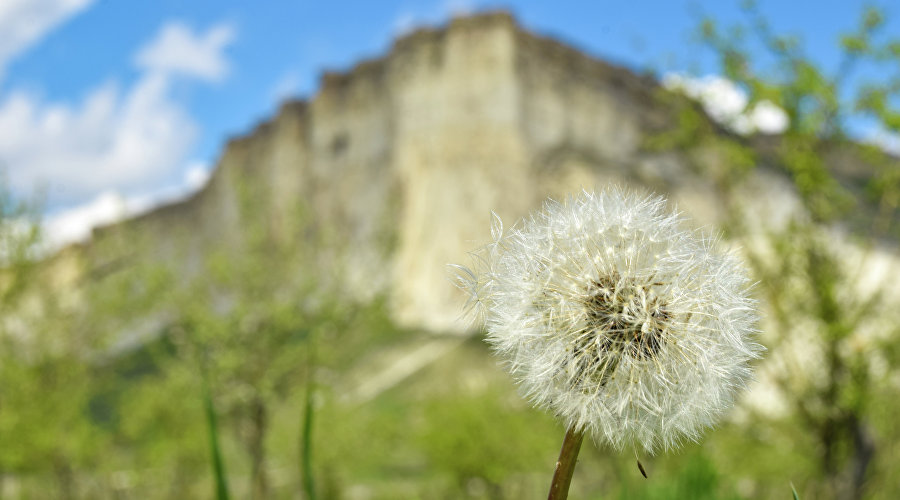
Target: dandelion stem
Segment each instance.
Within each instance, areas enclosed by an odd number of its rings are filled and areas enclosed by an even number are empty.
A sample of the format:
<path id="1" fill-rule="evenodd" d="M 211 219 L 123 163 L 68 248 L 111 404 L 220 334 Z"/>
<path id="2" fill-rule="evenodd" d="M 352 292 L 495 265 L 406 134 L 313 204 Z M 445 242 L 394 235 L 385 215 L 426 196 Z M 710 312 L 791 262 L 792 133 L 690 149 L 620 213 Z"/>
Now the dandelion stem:
<path id="1" fill-rule="evenodd" d="M 567 430 L 556 466 L 547 500 L 563 500 L 567 498 L 570 485 L 578 455 L 584 436 L 583 432 L 576 430 L 574 425 Z"/>

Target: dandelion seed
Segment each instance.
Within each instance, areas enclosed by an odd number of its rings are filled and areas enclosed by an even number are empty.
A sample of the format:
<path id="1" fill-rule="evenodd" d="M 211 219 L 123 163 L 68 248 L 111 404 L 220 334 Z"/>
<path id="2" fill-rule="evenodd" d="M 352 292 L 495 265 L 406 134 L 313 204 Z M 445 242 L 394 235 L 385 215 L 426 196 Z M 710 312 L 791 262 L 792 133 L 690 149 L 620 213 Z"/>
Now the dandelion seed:
<path id="1" fill-rule="evenodd" d="M 755 302 L 749 297 L 749 279 L 737 256 L 718 250 L 716 241 L 681 227 L 684 219 L 666 210 L 664 198 L 611 189 L 598 194 L 587 192 L 562 202 L 547 201 L 540 210 L 506 233 L 496 215 L 492 230 L 493 242 L 476 253 L 473 269 L 458 267 L 457 282 L 471 294 L 471 302 L 485 322 L 488 340 L 530 400 L 560 417 L 569 429 L 590 434 L 598 444 L 605 443 L 617 449 L 631 447 L 651 453 L 676 447 L 686 440 L 695 440 L 732 405 L 736 392 L 751 378 L 749 363 L 763 349 L 751 340 L 757 319 Z"/>

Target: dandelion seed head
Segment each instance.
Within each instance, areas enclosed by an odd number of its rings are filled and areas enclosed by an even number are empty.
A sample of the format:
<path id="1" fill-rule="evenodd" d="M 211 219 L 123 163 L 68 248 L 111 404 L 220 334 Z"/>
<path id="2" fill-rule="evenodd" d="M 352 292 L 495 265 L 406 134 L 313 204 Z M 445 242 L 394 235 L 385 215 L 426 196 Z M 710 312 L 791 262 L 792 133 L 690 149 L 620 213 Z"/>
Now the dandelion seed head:
<path id="1" fill-rule="evenodd" d="M 470 294 L 470 303 L 484 322 L 488 340 L 532 403 L 556 413 L 566 424 L 589 432 L 597 443 L 607 443 L 618 450 L 630 445 L 650 453 L 696 439 L 732 405 L 736 393 L 751 377 L 749 363 L 763 349 L 752 341 L 757 320 L 756 304 L 749 296 L 750 285 L 745 268 L 735 254 L 719 250 L 716 240 L 683 228 L 684 219 L 666 210 L 664 198 L 611 189 L 598 193 L 586 192 L 561 202 L 550 200 L 507 233 L 496 214 L 492 226 L 492 243 L 475 253 L 472 269 L 456 265 L 458 284 Z"/>

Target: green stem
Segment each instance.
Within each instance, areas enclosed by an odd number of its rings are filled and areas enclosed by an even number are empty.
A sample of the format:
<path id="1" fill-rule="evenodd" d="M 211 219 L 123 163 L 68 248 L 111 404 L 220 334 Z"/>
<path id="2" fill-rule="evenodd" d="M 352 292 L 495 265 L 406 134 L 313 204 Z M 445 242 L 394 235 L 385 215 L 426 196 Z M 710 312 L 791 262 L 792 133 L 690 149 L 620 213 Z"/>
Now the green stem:
<path id="1" fill-rule="evenodd" d="M 582 431 L 577 431 L 573 426 L 567 430 L 556 466 L 547 500 L 565 500 L 567 497 L 577 458 L 583 439 L 584 435 Z"/>
<path id="2" fill-rule="evenodd" d="M 314 382 L 315 360 L 313 339 L 310 337 L 307 365 L 306 393 L 305 398 L 301 448 L 301 469 L 303 488 L 307 500 L 316 500 L 315 487 L 312 469 L 312 448 L 314 405 Z"/>
<path id="3" fill-rule="evenodd" d="M 229 492 L 226 478 L 225 469 L 218 438 L 218 428 L 216 415 L 206 368 L 205 362 L 201 365 L 202 377 L 204 406 L 207 422 L 215 481 L 216 495 L 217 500 L 229 500 Z"/>

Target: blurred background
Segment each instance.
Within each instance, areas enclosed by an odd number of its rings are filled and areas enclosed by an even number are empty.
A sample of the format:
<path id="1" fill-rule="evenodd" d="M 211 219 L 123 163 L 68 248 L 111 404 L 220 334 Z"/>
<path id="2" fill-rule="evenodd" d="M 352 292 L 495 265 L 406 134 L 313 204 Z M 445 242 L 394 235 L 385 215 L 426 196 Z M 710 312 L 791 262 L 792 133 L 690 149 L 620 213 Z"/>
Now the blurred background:
<path id="1" fill-rule="evenodd" d="M 492 209 L 510 226 L 547 198 L 612 184 L 662 193 L 698 227 L 716 233 L 746 258 L 764 314 L 759 339 L 768 352 L 756 365 L 756 379 L 721 425 L 679 450 L 641 459 L 651 478 L 642 478 L 632 455 L 585 444 L 571 489 L 572 498 L 791 498 L 876 499 L 900 498 L 895 465 L 900 457 L 900 250 L 900 12 L 890 2 L 565 2 L 292 2 L 96 2 L 92 0 L 1 0 L 0 10 L 0 498 L 544 498 L 565 429 L 550 416 L 530 407 L 464 315 L 464 297 L 448 279 L 447 263 L 469 264 L 467 252 L 489 241 Z"/>

